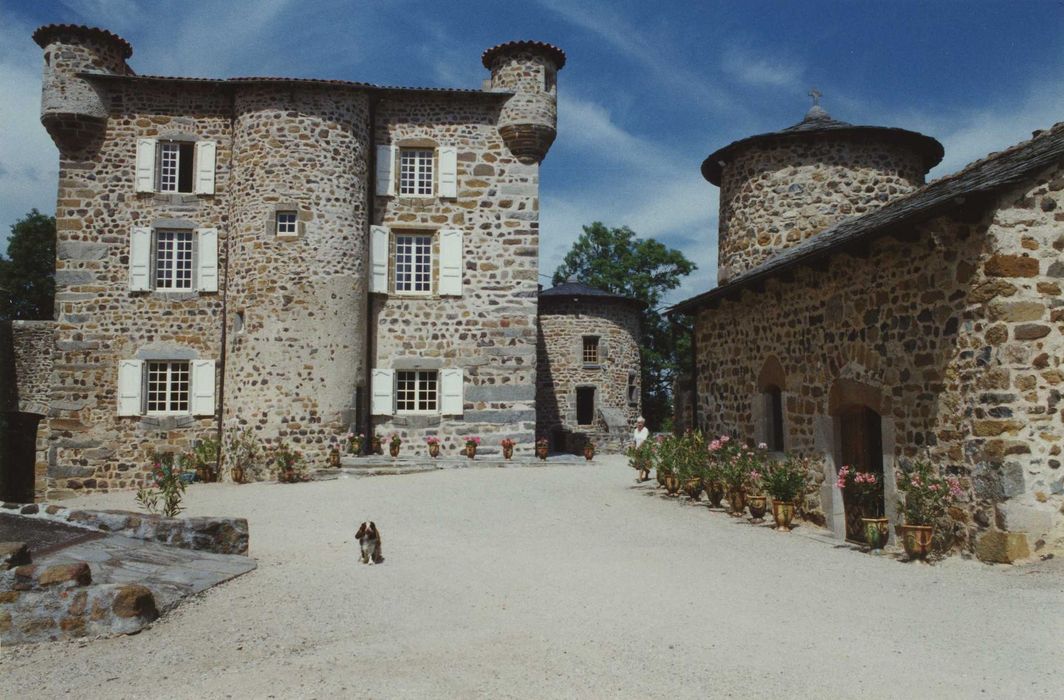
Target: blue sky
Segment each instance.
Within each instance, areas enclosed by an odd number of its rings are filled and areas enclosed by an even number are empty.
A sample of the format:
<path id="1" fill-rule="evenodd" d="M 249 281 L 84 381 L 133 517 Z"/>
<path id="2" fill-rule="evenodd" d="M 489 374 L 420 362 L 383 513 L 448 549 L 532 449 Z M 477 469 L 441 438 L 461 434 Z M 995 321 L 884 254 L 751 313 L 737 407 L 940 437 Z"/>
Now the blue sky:
<path id="1" fill-rule="evenodd" d="M 973 160 L 1029 137 L 1031 131 L 1064 120 L 1064 1 L 1045 1 L 720 2 L 508 0 L 429 2 L 402 1 L 226 0 L 0 0 L 0 149 L 0 237 L 31 207 L 54 211 L 57 154 L 38 120 L 41 57 L 29 34 L 41 23 L 66 22 L 101 26 L 122 35 L 135 46 L 131 64 L 138 73 L 220 77 L 262 75 L 335 78 L 404 85 L 478 87 L 487 74 L 478 60 L 483 48 L 512 39 L 529 38 L 553 42 L 567 51 L 568 63 L 559 76 L 559 135 L 541 170 L 541 273 L 550 274 L 585 224 L 598 219 L 612 226 L 625 225 L 684 251 L 700 268 L 669 301 L 675 301 L 715 285 L 717 189 L 700 178 L 699 163 L 713 150 L 743 136 L 782 128 L 800 120 L 811 103 L 807 93 L 814 84 L 823 94 L 822 105 L 836 118 L 855 123 L 905 127 L 941 139 L 947 156 L 931 177 L 951 173 Z"/>

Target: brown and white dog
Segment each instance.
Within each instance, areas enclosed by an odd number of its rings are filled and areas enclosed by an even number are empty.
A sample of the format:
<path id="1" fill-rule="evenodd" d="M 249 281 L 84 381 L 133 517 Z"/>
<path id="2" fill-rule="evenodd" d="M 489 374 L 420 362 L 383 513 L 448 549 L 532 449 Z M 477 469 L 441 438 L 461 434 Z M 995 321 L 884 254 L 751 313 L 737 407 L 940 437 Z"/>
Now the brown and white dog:
<path id="1" fill-rule="evenodd" d="M 362 523 L 356 535 L 361 547 L 361 556 L 362 562 L 368 564 L 372 560 L 373 563 L 381 563 L 384 559 L 382 555 L 381 544 L 381 536 L 373 520 Z"/>

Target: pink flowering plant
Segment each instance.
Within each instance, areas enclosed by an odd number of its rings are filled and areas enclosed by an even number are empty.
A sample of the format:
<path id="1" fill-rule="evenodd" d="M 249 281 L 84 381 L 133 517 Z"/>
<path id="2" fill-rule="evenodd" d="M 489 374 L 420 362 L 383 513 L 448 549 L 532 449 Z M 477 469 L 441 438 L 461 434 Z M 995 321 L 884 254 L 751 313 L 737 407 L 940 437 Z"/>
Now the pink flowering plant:
<path id="1" fill-rule="evenodd" d="M 752 476 L 759 482 L 765 467 L 766 450 L 760 447 L 748 447 L 726 435 L 724 435 L 710 442 L 708 449 L 712 461 L 716 463 L 721 479 L 729 489 L 736 490 L 745 488 L 751 485 Z"/>
<path id="2" fill-rule="evenodd" d="M 858 503 L 862 505 L 864 514 L 869 517 L 882 517 L 883 489 L 882 480 L 873 472 L 861 471 L 851 465 L 843 465 L 839 470 L 836 481 L 836 487 L 853 495 Z"/>
<path id="3" fill-rule="evenodd" d="M 440 438 L 437 436 L 427 436 L 425 439 L 426 444 L 431 445 L 440 444 Z"/>
<path id="4" fill-rule="evenodd" d="M 481 442 L 481 438 L 478 436 L 468 436 L 465 440 L 465 445 L 467 448 L 471 447 L 475 447 L 479 446 Z"/>
<path id="5" fill-rule="evenodd" d="M 512 448 L 516 445 L 516 441 L 510 438 L 504 438 L 499 444 L 504 448 Z"/>
<path id="6" fill-rule="evenodd" d="M 899 503 L 907 525 L 934 525 L 936 521 L 946 516 L 949 506 L 956 500 L 963 496 L 963 490 L 957 477 L 940 477 L 929 462 L 915 462 L 909 470 L 903 473 L 898 486 L 905 495 L 904 500 Z"/>
<path id="7" fill-rule="evenodd" d="M 793 502 L 806 491 L 808 479 L 809 462 L 808 458 L 800 458 L 789 454 L 782 460 L 769 463 L 761 480 L 765 490 L 775 501 Z"/>

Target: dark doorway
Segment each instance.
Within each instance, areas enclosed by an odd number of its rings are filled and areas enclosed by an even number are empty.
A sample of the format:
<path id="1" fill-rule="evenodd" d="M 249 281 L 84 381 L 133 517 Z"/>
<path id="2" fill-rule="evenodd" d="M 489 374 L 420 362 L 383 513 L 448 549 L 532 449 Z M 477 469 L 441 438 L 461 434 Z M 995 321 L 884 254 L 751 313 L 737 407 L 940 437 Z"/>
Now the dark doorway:
<path id="1" fill-rule="evenodd" d="M 848 465 L 860 472 L 871 472 L 876 474 L 878 487 L 871 501 L 863 502 L 847 489 L 843 491 L 843 501 L 845 512 L 846 539 L 858 543 L 865 543 L 864 530 L 861 517 L 881 517 L 884 511 L 881 417 L 877 412 L 865 406 L 853 406 L 842 410 L 838 415 L 841 443 L 840 465 Z"/>
<path id="2" fill-rule="evenodd" d="M 594 420 L 595 394 L 595 387 L 577 387 L 576 392 L 576 403 L 577 421 L 578 425 L 591 425 Z"/>
<path id="3" fill-rule="evenodd" d="M 21 503 L 34 503 L 37 427 L 42 416 L 35 413 L 7 412 L 0 414 L 0 471 L 0 500 Z"/>
<path id="4" fill-rule="evenodd" d="M 769 451 L 780 452 L 784 451 L 784 438 L 782 396 L 780 388 L 776 386 L 769 386 L 764 391 L 766 426 L 766 441 Z"/>

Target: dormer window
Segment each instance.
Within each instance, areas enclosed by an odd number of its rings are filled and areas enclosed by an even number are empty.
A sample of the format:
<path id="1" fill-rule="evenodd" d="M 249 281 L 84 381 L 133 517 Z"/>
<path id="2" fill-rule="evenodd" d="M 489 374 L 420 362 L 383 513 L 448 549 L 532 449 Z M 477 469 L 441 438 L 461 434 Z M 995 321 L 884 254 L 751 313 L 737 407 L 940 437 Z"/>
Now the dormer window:
<path id="1" fill-rule="evenodd" d="M 434 158 L 435 154 L 433 149 L 422 149 L 402 148 L 400 152 L 400 167 L 399 194 L 405 196 L 432 196 L 434 192 Z"/>

